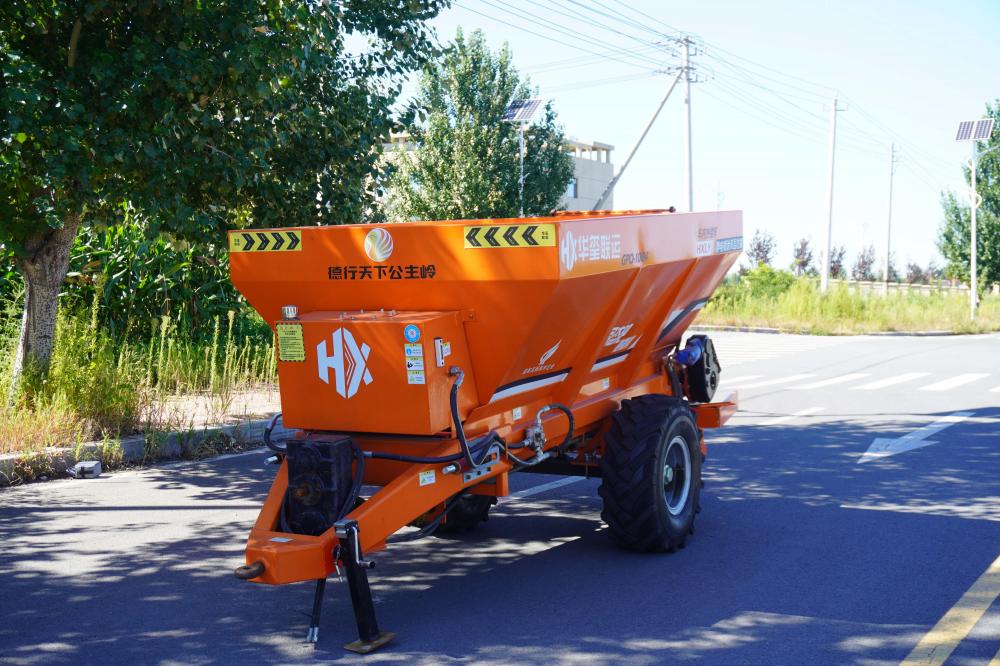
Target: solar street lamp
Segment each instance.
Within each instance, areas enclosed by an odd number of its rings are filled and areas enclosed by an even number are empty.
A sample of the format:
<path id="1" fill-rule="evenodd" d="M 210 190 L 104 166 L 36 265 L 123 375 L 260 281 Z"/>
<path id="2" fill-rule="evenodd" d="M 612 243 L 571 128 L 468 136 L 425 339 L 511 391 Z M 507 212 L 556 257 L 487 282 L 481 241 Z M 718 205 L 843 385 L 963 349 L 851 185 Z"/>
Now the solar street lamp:
<path id="1" fill-rule="evenodd" d="M 994 124 L 994 118 L 987 118 L 974 121 L 962 121 L 959 125 L 955 140 L 959 142 L 971 141 L 973 146 L 972 157 L 969 162 L 971 173 L 971 234 L 970 257 L 970 318 L 975 320 L 978 299 L 977 286 L 977 209 L 982 201 L 977 191 L 977 175 L 978 163 L 981 156 L 996 149 L 995 147 L 979 154 L 977 142 L 989 140 Z"/>
<path id="2" fill-rule="evenodd" d="M 520 217 L 524 217 L 524 191 L 525 173 L 524 169 L 525 151 L 525 130 L 527 125 L 533 118 L 545 100 L 539 99 L 514 99 L 507 106 L 501 119 L 504 122 L 519 123 L 519 147 L 520 167 L 519 186 L 520 208 Z"/>

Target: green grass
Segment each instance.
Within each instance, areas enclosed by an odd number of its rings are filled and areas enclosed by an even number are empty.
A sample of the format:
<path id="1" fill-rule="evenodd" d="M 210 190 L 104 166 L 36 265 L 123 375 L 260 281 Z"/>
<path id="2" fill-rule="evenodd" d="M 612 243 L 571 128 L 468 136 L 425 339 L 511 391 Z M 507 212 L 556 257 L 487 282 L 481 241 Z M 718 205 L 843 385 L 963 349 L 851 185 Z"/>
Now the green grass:
<path id="1" fill-rule="evenodd" d="M 10 394 L 10 365 L 17 336 L 9 328 L 1 332 L 0 347 L 0 453 L 39 450 L 49 446 L 72 446 L 81 442 L 183 427 L 177 416 L 157 408 L 167 396 L 207 394 L 224 410 L 234 392 L 274 383 L 276 370 L 273 343 L 263 335 L 239 336 L 233 334 L 236 313 L 231 312 L 225 320 L 215 319 L 212 336 L 204 340 L 178 328 L 175 321 L 163 316 L 149 339 L 117 339 L 98 326 L 95 310 L 87 313 L 61 315 L 57 328 L 56 345 L 47 376 L 28 371 L 15 396 Z M 256 314 L 247 312 L 238 316 L 253 318 L 251 329 L 268 330 Z"/>
<path id="2" fill-rule="evenodd" d="M 757 269 L 741 279 L 728 281 L 719 288 L 698 319 L 699 324 L 734 326 L 766 327 L 806 333 L 840 335 L 885 332 L 946 331 L 957 333 L 978 333 L 1000 330 L 1000 298 L 988 296 L 983 299 L 975 322 L 970 320 L 968 297 L 937 292 L 927 295 L 916 293 L 893 293 L 887 296 L 851 294 L 844 286 L 833 287 L 826 295 L 820 292 L 814 280 L 804 278 L 787 280 L 773 275 L 782 272 Z"/>

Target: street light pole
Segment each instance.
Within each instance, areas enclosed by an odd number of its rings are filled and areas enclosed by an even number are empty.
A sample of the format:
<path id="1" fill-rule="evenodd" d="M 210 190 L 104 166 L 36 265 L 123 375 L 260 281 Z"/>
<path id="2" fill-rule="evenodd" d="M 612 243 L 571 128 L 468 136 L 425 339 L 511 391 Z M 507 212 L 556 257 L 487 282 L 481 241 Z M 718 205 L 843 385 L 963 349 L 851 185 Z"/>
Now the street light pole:
<path id="1" fill-rule="evenodd" d="M 520 208 L 520 217 L 524 218 L 524 195 L 525 173 L 524 165 L 526 149 L 525 144 L 525 129 L 526 123 L 522 121 L 519 128 L 519 151 L 520 167 L 519 186 Z"/>
<path id="2" fill-rule="evenodd" d="M 888 296 L 888 290 L 891 256 L 891 231 L 892 213 L 894 169 L 896 160 L 894 142 L 890 147 L 890 170 L 888 200 L 887 240 L 886 249 L 886 254 L 883 277 L 885 285 L 885 292 Z"/>
<path id="3" fill-rule="evenodd" d="M 977 143 L 981 141 L 988 142 L 991 136 L 995 120 L 994 118 L 985 118 L 975 121 L 961 121 L 956 137 L 957 142 L 972 141 L 972 156 L 969 162 L 971 175 L 970 180 L 970 218 L 970 319 L 975 320 L 978 301 L 977 280 L 977 209 L 980 205 L 981 199 L 977 191 L 977 173 L 979 159 L 986 154 L 1000 149 L 1000 144 L 979 153 Z"/>
<path id="4" fill-rule="evenodd" d="M 978 158 L 976 141 L 972 141 L 973 156 L 970 161 L 971 177 L 971 225 L 970 264 L 970 318 L 974 321 L 976 317 L 977 303 L 977 256 L 978 252 L 977 239 L 977 210 L 979 203 L 979 197 L 977 191 L 977 178 Z"/>

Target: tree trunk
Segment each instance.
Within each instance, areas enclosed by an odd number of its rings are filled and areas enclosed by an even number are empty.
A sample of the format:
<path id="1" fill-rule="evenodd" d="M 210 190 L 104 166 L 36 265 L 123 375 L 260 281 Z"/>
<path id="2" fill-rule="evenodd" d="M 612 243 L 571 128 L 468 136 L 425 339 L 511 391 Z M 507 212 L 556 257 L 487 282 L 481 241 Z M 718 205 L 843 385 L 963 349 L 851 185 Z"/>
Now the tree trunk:
<path id="1" fill-rule="evenodd" d="M 12 389 L 16 389 L 22 375 L 29 366 L 43 372 L 47 371 L 54 345 L 59 292 L 68 271 L 70 252 L 80 224 L 80 214 L 68 214 L 61 229 L 49 229 L 26 240 L 26 255 L 14 261 L 25 282 L 25 292 L 22 325 L 14 362 L 12 380 Z"/>

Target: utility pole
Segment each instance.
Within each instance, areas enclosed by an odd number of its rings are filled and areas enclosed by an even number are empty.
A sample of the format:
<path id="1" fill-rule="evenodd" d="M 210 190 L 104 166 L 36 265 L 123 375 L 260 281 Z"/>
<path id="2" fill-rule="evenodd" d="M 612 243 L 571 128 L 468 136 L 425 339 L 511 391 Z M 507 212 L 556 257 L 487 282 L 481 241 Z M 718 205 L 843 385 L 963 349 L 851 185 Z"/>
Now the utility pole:
<path id="1" fill-rule="evenodd" d="M 826 293 L 828 289 L 831 262 L 834 183 L 835 154 L 836 140 L 837 113 L 843 111 L 838 105 L 838 100 L 836 96 L 832 99 L 831 114 L 831 127 L 829 157 L 827 199 L 827 224 L 823 260 L 823 268 L 821 276 L 821 292 Z"/>
<path id="2" fill-rule="evenodd" d="M 687 210 L 693 213 L 693 174 L 692 141 L 691 79 L 691 65 L 690 58 L 692 41 L 686 34 L 682 40 L 683 48 L 683 62 L 685 103 L 686 115 L 686 121 L 684 139 L 685 161 L 685 186 L 687 193 Z"/>
<path id="3" fill-rule="evenodd" d="M 883 279 L 885 283 L 885 293 L 888 294 L 889 272 L 890 272 L 891 242 L 892 205 L 893 191 L 893 183 L 896 158 L 894 143 L 890 144 L 889 177 L 888 210 L 886 256 L 884 268 Z"/>
<path id="4" fill-rule="evenodd" d="M 676 74 L 660 103 L 654 112 L 641 134 L 617 172 L 608 184 L 594 205 L 592 210 L 599 210 L 613 190 L 639 148 L 681 78 L 686 73 L 683 67 Z"/>

